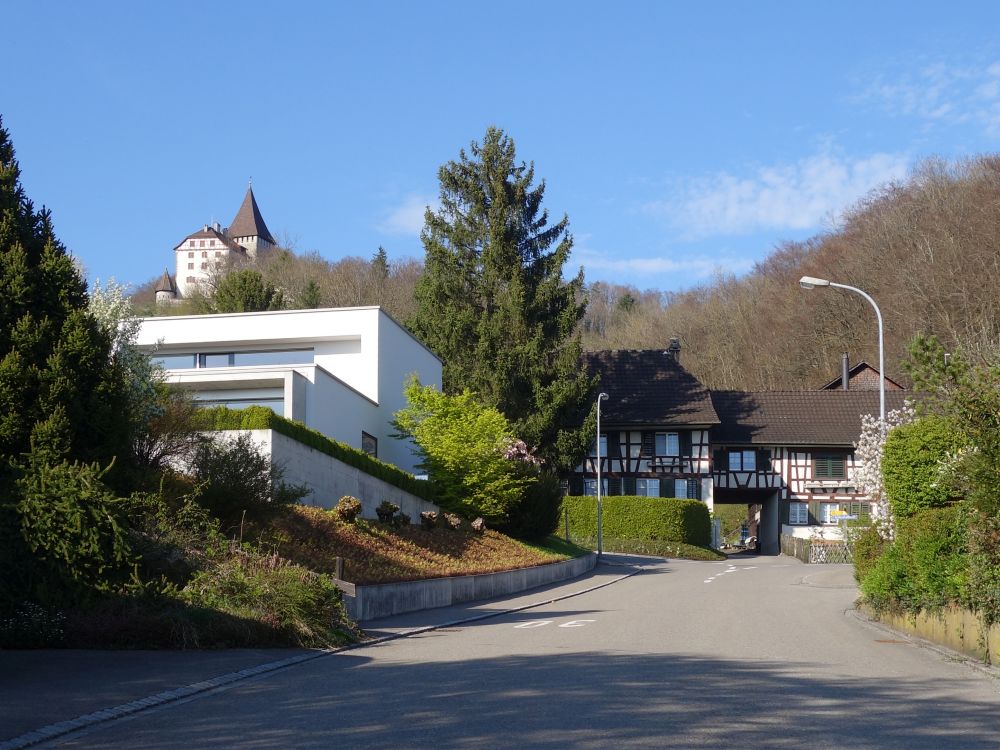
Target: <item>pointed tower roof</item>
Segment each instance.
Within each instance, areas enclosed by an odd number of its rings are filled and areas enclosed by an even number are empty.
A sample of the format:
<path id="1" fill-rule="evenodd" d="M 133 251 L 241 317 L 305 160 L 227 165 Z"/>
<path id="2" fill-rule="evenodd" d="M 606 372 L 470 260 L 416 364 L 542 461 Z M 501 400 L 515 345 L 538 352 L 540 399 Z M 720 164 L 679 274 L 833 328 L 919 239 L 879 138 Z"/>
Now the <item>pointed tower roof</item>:
<path id="1" fill-rule="evenodd" d="M 163 274 L 157 284 L 154 291 L 157 292 L 165 292 L 176 293 L 176 287 L 172 278 L 166 268 Z"/>
<path id="2" fill-rule="evenodd" d="M 249 186 L 243 202 L 228 230 L 229 237 L 241 237 L 256 236 L 265 240 L 272 244 L 277 244 L 271 235 L 263 219 L 252 190 L 252 186 Z"/>

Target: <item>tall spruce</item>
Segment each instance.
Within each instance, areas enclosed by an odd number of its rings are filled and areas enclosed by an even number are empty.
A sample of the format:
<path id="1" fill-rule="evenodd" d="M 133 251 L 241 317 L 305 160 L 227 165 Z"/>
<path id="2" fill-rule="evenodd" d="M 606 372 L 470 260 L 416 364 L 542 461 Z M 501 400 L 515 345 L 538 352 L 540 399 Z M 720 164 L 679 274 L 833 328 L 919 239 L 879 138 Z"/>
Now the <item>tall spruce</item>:
<path id="1" fill-rule="evenodd" d="M 545 183 L 534 184 L 534 165 L 517 161 L 514 141 L 498 128 L 490 127 L 481 144 L 472 142 L 469 155 L 461 149 L 458 161 L 450 161 L 439 169 L 440 210 L 426 212 L 422 240 L 426 251 L 425 270 L 416 288 L 418 310 L 410 322 L 412 330 L 442 358 L 444 391 L 454 394 L 470 388 L 488 405 L 497 407 L 512 423 L 516 433 L 557 469 L 570 466 L 583 452 L 590 437 L 580 423 L 594 384 L 580 368 L 581 345 L 577 326 L 585 311 L 582 271 L 568 282 L 561 276 L 573 245 L 566 216 L 550 226 L 547 210 L 542 207 Z"/>
<path id="2" fill-rule="evenodd" d="M 106 501 L 113 496 L 104 484 L 124 480 L 123 464 L 130 459 L 130 415 L 124 405 L 125 371 L 115 360 L 112 333 L 89 314 L 87 288 L 71 257 L 55 236 L 49 212 L 36 210 L 21 187 L 19 168 L 9 136 L 0 121 L 0 570 L 0 613 L 19 600 L 56 596 L 77 584 L 91 587 L 107 579 L 108 571 L 124 561 L 123 542 Z M 81 566 L 86 559 L 94 568 L 85 575 Z"/>

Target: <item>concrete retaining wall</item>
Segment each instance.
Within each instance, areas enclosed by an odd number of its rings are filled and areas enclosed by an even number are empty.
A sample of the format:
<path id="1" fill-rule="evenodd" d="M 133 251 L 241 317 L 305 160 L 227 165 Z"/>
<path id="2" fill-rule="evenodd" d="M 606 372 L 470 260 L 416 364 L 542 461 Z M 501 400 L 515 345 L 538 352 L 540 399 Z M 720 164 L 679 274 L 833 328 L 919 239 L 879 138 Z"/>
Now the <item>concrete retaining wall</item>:
<path id="1" fill-rule="evenodd" d="M 273 462 L 284 469 L 284 481 L 289 484 L 305 484 L 312 493 L 301 501 L 305 504 L 331 509 L 344 494 L 354 496 L 362 502 L 362 517 L 377 518 L 376 508 L 384 499 L 399 505 L 402 513 L 409 515 L 414 523 L 419 522 L 419 514 L 424 511 L 439 511 L 437 506 L 285 435 L 271 430 L 246 430 L 242 431 L 223 431 L 219 434 L 232 438 L 243 432 L 248 432 L 261 450 L 269 455 Z"/>
<path id="2" fill-rule="evenodd" d="M 898 615 L 877 613 L 862 604 L 861 610 L 872 619 L 886 624 L 898 630 L 920 637 L 991 664 L 1000 664 L 1000 623 L 988 629 L 984 628 L 978 616 L 972 612 L 958 607 L 947 607 L 938 612 L 922 612 L 916 615 L 904 614 Z"/>
<path id="3" fill-rule="evenodd" d="M 357 621 L 366 621 L 403 613 L 423 610 L 516 593 L 555 582 L 577 577 L 593 569 L 596 564 L 596 554 L 592 553 L 581 557 L 555 563 L 489 574 L 448 577 L 409 582 L 369 585 L 356 585 L 344 582 L 337 582 L 344 593 L 344 602 L 350 616 Z"/>

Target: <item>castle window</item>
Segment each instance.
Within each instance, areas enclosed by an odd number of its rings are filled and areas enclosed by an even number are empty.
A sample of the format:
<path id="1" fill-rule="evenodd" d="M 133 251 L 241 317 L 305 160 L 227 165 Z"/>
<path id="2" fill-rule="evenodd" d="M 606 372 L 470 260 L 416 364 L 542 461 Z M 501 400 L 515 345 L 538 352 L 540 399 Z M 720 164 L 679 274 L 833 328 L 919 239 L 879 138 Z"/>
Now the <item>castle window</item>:
<path id="1" fill-rule="evenodd" d="M 220 257 L 221 255 L 221 251 L 216 250 L 215 253 L 215 257 Z"/>
<path id="2" fill-rule="evenodd" d="M 197 278 L 193 276 L 189 276 L 185 279 L 188 284 L 192 284 L 197 282 Z"/>
<path id="3" fill-rule="evenodd" d="M 204 262 L 200 264 L 201 271 L 202 270 L 206 270 L 208 266 L 208 264 Z"/>
<path id="4" fill-rule="evenodd" d="M 201 253 L 201 257 L 203 258 L 207 258 L 208 256 L 208 255 L 207 251 L 202 251 Z"/>
<path id="5" fill-rule="evenodd" d="M 209 241 L 209 245 L 213 247 L 215 246 L 215 241 L 216 240 L 212 239 Z"/>
<path id="6" fill-rule="evenodd" d="M 193 270 L 194 268 L 194 263 L 192 262 L 190 262 L 186 265 L 188 265 L 188 270 Z"/>
<path id="7" fill-rule="evenodd" d="M 191 247 L 195 247 L 196 245 L 196 244 L 195 240 L 190 240 L 189 242 L 189 246 Z"/>
<path id="8" fill-rule="evenodd" d="M 188 257 L 190 258 L 194 258 L 194 252 L 188 252 Z M 192 240 L 192 247 L 194 243 Z"/>

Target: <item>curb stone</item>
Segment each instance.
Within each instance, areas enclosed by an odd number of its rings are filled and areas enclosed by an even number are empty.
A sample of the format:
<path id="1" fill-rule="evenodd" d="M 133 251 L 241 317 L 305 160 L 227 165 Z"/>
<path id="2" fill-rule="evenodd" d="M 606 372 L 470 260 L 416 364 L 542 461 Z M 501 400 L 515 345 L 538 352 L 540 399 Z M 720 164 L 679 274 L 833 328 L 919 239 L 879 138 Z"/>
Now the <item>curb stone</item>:
<path id="1" fill-rule="evenodd" d="M 181 699 L 213 691 L 220 691 L 229 686 L 252 677 L 285 669 L 310 661 L 342 652 L 364 648 L 433 631 L 519 612 L 553 603 L 595 591 L 644 572 L 645 566 L 636 566 L 635 570 L 599 584 L 578 591 L 516 607 L 488 612 L 433 625 L 411 629 L 331 649 L 325 649 L 260 665 L 159 693 L 116 706 L 45 726 L 0 743 L 0 750 L 20 750 L 62 737 L 74 732 L 175 702 Z"/>

